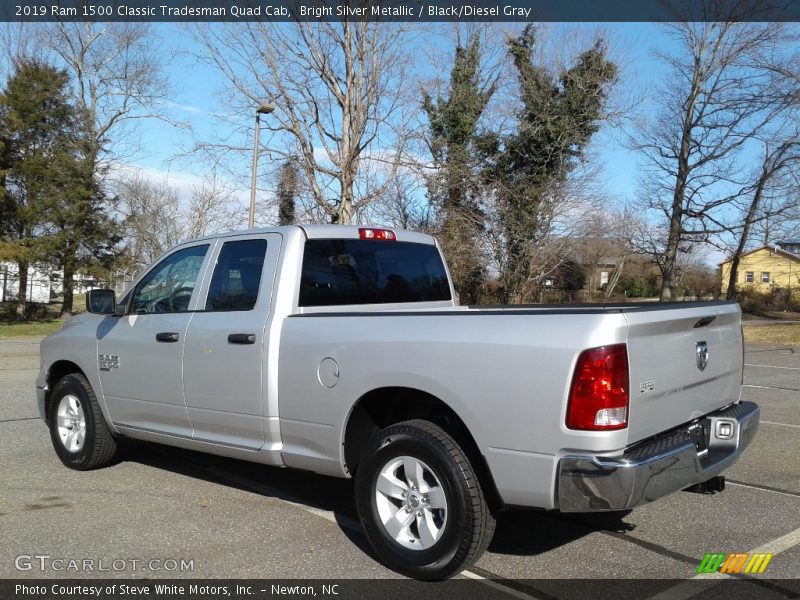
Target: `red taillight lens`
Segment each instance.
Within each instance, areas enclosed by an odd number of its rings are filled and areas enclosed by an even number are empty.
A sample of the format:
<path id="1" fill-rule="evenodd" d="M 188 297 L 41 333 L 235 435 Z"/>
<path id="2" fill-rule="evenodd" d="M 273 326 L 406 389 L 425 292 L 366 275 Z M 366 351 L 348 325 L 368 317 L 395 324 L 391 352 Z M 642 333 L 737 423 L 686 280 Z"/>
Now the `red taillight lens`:
<path id="1" fill-rule="evenodd" d="M 624 343 L 585 350 L 578 358 L 571 386 L 566 419 L 566 426 L 571 429 L 586 430 L 615 430 L 627 427 L 629 399 L 629 383 L 627 349 Z"/>
<path id="2" fill-rule="evenodd" d="M 395 241 L 396 237 L 394 232 L 386 229 L 366 228 L 359 228 L 359 235 L 360 239 Z"/>

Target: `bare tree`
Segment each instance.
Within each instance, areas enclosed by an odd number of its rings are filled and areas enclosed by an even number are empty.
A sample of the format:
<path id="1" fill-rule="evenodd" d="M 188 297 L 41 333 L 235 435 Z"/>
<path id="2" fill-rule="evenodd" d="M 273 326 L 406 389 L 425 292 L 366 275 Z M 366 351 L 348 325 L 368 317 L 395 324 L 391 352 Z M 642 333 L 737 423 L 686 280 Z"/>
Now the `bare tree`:
<path id="1" fill-rule="evenodd" d="M 36 57 L 36 40 L 34 36 L 29 35 L 31 25 L 26 23 L 16 22 L 0 23 L 0 80 L 5 80 L 10 76 L 21 60 L 28 59 Z"/>
<path id="2" fill-rule="evenodd" d="M 230 191 L 221 186 L 218 180 L 212 177 L 191 188 L 191 197 L 188 201 L 181 201 L 178 190 L 165 181 L 155 182 L 147 179 L 140 174 L 134 174 L 117 182 L 116 192 L 119 199 L 126 255 L 135 272 L 139 272 L 151 264 L 171 247 L 184 240 L 230 229 L 241 223 L 241 211 L 237 211 Z"/>
<path id="3" fill-rule="evenodd" d="M 506 238 L 509 233 L 505 220 L 505 205 L 491 197 L 487 197 L 484 202 L 486 213 L 487 230 L 485 248 L 490 257 L 489 271 L 521 282 L 512 297 L 502 299 L 513 304 L 529 302 L 535 299 L 537 292 L 554 280 L 562 267 L 580 255 L 579 241 L 586 231 L 595 226 L 604 210 L 600 197 L 593 193 L 593 177 L 597 174 L 594 168 L 571 173 L 567 180 L 557 185 L 550 185 L 548 191 L 541 195 L 535 230 L 531 231 L 531 239 L 527 248 L 526 261 L 520 261 L 509 255 L 509 245 Z"/>
<path id="4" fill-rule="evenodd" d="M 227 97 L 228 106 L 241 124 L 261 102 L 269 101 L 277 108 L 265 121 L 265 127 L 275 134 L 267 144 L 268 153 L 287 159 L 293 154 L 298 154 L 298 166 L 314 201 L 331 222 L 345 224 L 352 222 L 357 212 L 383 194 L 400 167 L 409 133 L 411 118 L 405 108 L 409 90 L 404 87 L 407 61 L 401 47 L 407 37 L 402 26 L 395 24 L 342 20 L 333 22 L 301 22 L 278 24 L 254 22 L 205 26 L 193 29 L 193 35 L 203 46 L 197 57 L 217 67 L 233 90 Z M 228 142 L 203 147 L 216 153 L 247 151 Z"/>
<path id="5" fill-rule="evenodd" d="M 630 240 L 633 236 L 636 220 L 631 210 L 627 207 L 621 210 L 607 209 L 609 203 L 607 199 L 599 204 L 604 207 L 592 214 L 578 230 L 574 245 L 575 251 L 583 264 L 589 267 L 588 277 L 591 297 L 595 290 L 602 287 L 603 298 L 607 300 L 611 297 L 624 272 L 627 261 L 636 252 Z M 597 279 L 597 267 L 605 259 L 614 261 L 605 284 Z"/>
<path id="6" fill-rule="evenodd" d="M 370 205 L 365 212 L 360 215 L 365 223 L 369 223 L 397 228 L 433 233 L 433 213 L 431 205 L 420 196 L 419 191 L 421 184 L 418 177 L 409 172 L 404 172 L 395 177 L 380 199 Z"/>
<path id="7" fill-rule="evenodd" d="M 800 166 L 800 130 L 795 124 L 789 133 L 782 138 L 777 136 L 764 139 L 762 160 L 754 182 L 748 191 L 750 200 L 743 207 L 741 225 L 738 229 L 738 239 L 731 257 L 731 263 L 726 295 L 729 300 L 737 297 L 738 268 L 741 258 L 749 244 L 753 227 L 759 222 L 789 214 L 800 206 L 800 200 L 797 196 L 797 187 L 792 185 L 797 178 L 798 172 L 793 170 Z M 773 201 L 768 201 L 771 193 Z"/>
<path id="8" fill-rule="evenodd" d="M 74 80 L 76 105 L 86 116 L 90 136 L 94 141 L 98 161 L 102 154 L 119 159 L 136 147 L 128 136 L 132 122 L 145 118 L 165 118 L 160 108 L 169 95 L 170 89 L 163 72 L 168 56 L 163 50 L 158 38 L 148 23 L 56 22 L 39 31 L 39 42 L 66 67 Z"/>
<path id="9" fill-rule="evenodd" d="M 676 23 L 667 26 L 680 48 L 676 55 L 659 54 L 670 69 L 658 96 L 658 117 L 638 131 L 633 143 L 647 158 L 642 203 L 665 219 L 665 234 L 647 235 L 647 242 L 662 271 L 661 300 L 672 299 L 678 256 L 686 243 L 711 240 L 728 229 L 722 212 L 736 197 L 741 173 L 736 160 L 749 140 L 782 111 L 787 97 L 781 86 L 785 79 L 768 66 L 785 58 L 787 37 L 783 24 L 734 22 L 730 16 L 720 13 L 703 15 L 705 21 Z M 721 9 L 725 3 L 709 3 L 710 8 Z"/>
<path id="10" fill-rule="evenodd" d="M 800 235 L 800 184 L 800 180 L 797 175 L 792 175 L 790 184 L 786 186 L 786 196 L 782 198 L 770 196 L 763 201 L 762 218 L 756 220 L 752 228 L 751 237 L 763 246 L 777 241 L 798 239 Z M 795 201 L 784 210 L 782 205 L 785 198 L 791 198 Z"/>
<path id="11" fill-rule="evenodd" d="M 182 237 L 187 238 L 201 237 L 208 234 L 233 230 L 242 226 L 244 213 L 241 203 L 236 199 L 233 190 L 223 184 L 215 174 L 211 173 L 205 177 L 201 183 L 189 186 L 190 200 L 187 208 L 182 210 L 183 218 L 181 228 Z"/>

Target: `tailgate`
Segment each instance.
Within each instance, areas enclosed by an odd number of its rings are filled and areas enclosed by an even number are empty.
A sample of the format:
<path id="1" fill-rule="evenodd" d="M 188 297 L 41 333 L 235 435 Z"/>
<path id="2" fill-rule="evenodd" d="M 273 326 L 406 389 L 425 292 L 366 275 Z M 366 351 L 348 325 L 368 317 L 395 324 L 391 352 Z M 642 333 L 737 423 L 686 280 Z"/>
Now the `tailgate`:
<path id="1" fill-rule="evenodd" d="M 743 352 L 741 330 L 741 312 L 736 302 L 702 305 L 678 306 L 643 308 L 624 312 L 629 325 L 627 342 L 630 378 L 629 432 L 628 444 L 631 444 L 697 418 L 738 400 L 741 391 Z"/>

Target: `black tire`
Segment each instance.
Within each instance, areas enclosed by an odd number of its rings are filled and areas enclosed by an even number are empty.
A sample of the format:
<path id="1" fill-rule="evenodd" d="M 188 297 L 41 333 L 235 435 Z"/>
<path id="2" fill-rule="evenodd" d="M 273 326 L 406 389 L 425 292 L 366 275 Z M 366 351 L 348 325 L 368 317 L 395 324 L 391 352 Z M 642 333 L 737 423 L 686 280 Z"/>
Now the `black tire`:
<path id="1" fill-rule="evenodd" d="M 479 558 L 488 546 L 494 533 L 495 520 L 488 507 L 479 481 L 466 455 L 453 438 L 436 424 L 422 420 L 410 420 L 387 427 L 373 438 L 357 468 L 355 485 L 357 509 L 362 526 L 372 547 L 380 559 L 390 568 L 402 574 L 419 579 L 434 580 L 446 579 L 467 568 Z M 405 547 L 389 534 L 380 517 L 376 489 L 380 472 L 398 458 L 406 456 L 421 461 L 437 479 L 447 501 L 447 517 L 435 542 L 428 548 L 415 550 Z M 401 507 L 405 501 L 397 500 Z"/>
<path id="2" fill-rule="evenodd" d="M 48 419 L 52 443 L 59 458 L 65 466 L 75 470 L 84 471 L 104 467 L 112 462 L 117 452 L 117 444 L 108 427 L 91 386 L 85 376 L 79 373 L 72 373 L 61 378 L 54 386 L 49 405 Z M 59 430 L 59 409 L 64 399 L 65 405 L 69 403 L 68 395 L 75 399 L 84 417 L 85 431 L 82 441 L 73 440 L 70 444 L 74 448 L 68 449 Z"/>

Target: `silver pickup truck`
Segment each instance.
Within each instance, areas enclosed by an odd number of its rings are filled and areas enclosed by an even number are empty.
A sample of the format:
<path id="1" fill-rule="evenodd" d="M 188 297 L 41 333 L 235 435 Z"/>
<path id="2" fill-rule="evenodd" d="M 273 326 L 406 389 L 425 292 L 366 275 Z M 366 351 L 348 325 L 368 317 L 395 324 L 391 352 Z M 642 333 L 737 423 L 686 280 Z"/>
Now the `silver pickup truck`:
<path id="1" fill-rule="evenodd" d="M 37 390 L 39 409 L 59 458 L 70 468 L 86 471 L 112 462 L 121 435 L 266 464 L 355 479 L 356 502 L 362 526 L 376 554 L 394 570 L 419 578 L 446 578 L 475 562 L 492 539 L 495 512 L 508 507 L 532 507 L 569 512 L 625 510 L 715 477 L 734 462 L 756 433 L 760 409 L 740 399 L 743 351 L 739 307 L 734 303 L 709 303 L 491 307 L 459 307 L 436 239 L 408 231 L 338 226 L 293 226 L 212 236 L 183 243 L 162 256 L 118 302 L 110 289 L 87 293 L 88 312 L 74 317 L 42 342 Z"/>

